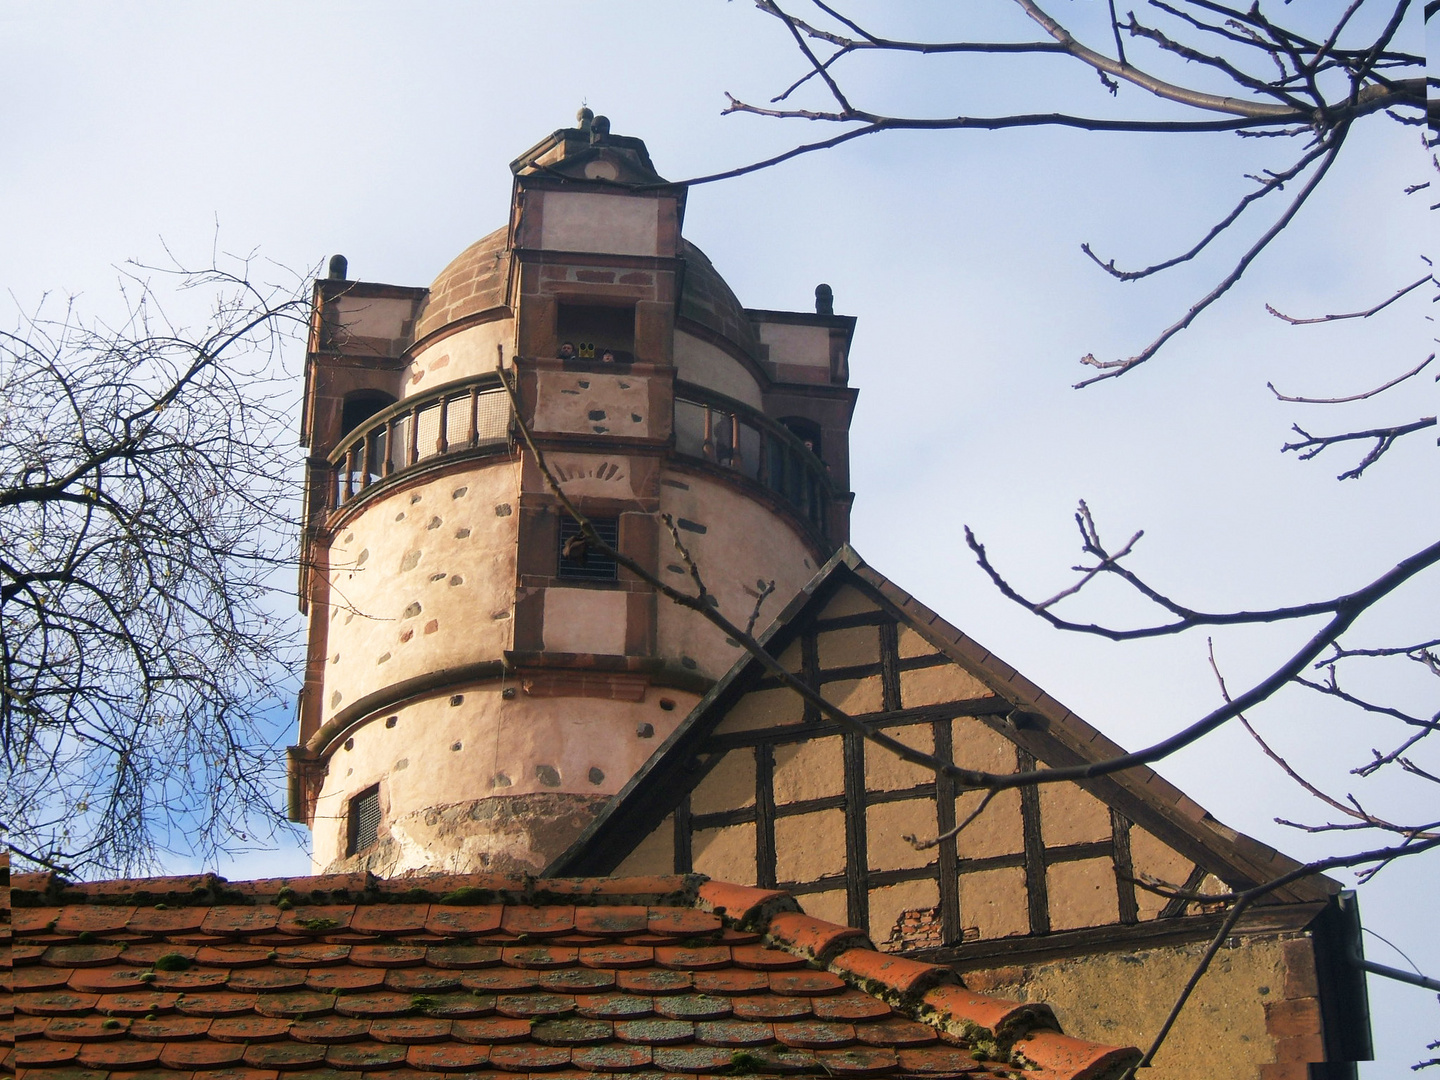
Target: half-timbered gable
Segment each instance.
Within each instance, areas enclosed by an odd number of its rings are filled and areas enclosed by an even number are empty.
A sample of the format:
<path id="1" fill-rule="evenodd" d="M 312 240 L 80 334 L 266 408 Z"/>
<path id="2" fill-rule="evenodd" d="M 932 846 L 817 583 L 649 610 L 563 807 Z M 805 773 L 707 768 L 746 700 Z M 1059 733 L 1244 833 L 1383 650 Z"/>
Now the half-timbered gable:
<path id="1" fill-rule="evenodd" d="M 949 963 L 1021 995 L 1037 969 L 1014 967 L 1119 950 L 1192 949 L 1216 930 L 1220 916 L 1201 903 L 1167 899 L 1136 884 L 1154 879 L 1193 892 L 1222 892 L 1269 880 L 1296 868 L 1296 862 L 1224 826 L 1150 769 L 1003 791 L 981 808 L 984 792 L 959 790 L 951 778 L 908 760 L 826 718 L 752 659 L 745 659 L 714 687 L 619 796 L 547 873 L 695 873 L 789 891 L 816 917 L 866 928 L 878 947 Z M 784 666 L 864 725 L 945 761 L 994 773 L 1107 760 L 1122 750 L 981 646 L 874 572 L 846 546 L 780 616 L 764 640 Z M 1253 1032 L 1236 1027 L 1234 1038 L 1265 1037 L 1268 1014 L 1252 982 L 1284 984 L 1289 964 L 1313 972 L 1338 945 L 1309 941 L 1324 916 L 1334 922 L 1338 885 L 1316 875 L 1275 891 L 1251 923 L 1273 954 L 1247 982 Z M 1285 955 L 1283 938 L 1304 936 L 1303 954 Z"/>

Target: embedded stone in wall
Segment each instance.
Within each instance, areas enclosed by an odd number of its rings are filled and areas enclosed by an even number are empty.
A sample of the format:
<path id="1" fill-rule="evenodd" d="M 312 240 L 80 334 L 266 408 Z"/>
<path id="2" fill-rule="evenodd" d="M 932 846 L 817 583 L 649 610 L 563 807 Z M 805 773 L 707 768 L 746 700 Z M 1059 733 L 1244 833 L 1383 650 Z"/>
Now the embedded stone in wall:
<path id="1" fill-rule="evenodd" d="M 650 413 L 650 388 L 648 379 L 625 379 L 601 373 L 595 373 L 582 378 L 571 372 L 542 371 L 537 374 L 537 402 L 533 423 L 536 432 L 559 432 L 590 435 L 596 433 L 597 420 L 594 414 L 599 413 L 601 426 L 610 427 L 609 417 L 625 418 L 620 434 L 638 437 L 650 437 L 652 425 L 644 420 Z M 627 418 L 633 415 L 642 416 L 642 422 L 637 423 Z"/>
<path id="2" fill-rule="evenodd" d="M 538 874 L 555 855 L 569 846 L 606 802 L 606 796 L 550 792 L 493 797 L 421 809 L 389 822 L 389 835 L 361 855 L 337 860 L 324 868 L 324 874 L 367 870 L 381 877 L 394 877 L 409 871 L 457 873 L 491 872 L 517 874 Z M 441 861 L 436 859 L 436 851 L 447 852 Z"/>

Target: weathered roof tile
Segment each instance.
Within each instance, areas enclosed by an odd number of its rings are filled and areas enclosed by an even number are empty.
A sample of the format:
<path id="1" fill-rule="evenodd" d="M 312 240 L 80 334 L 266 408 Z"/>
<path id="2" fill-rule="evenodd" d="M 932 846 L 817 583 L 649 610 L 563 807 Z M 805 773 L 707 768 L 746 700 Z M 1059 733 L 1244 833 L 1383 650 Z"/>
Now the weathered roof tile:
<path id="1" fill-rule="evenodd" d="M 1045 1007 L 1004 1002 L 943 983 L 949 971 L 876 953 L 861 933 L 800 914 L 787 894 L 677 877 L 542 882 L 493 875 L 381 881 L 362 875 L 231 883 L 212 877 L 72 885 L 47 876 L 21 897 L 17 932 L 12 1061 L 35 1080 L 204 1080 L 422 1080 L 488 1069 L 497 1079 L 534 1073 L 564 1080 L 628 1073 L 654 1080 L 757 1072 L 844 1076 L 1008 1075 L 1028 1061 L 1041 1065 L 1044 1080 L 1092 1076 L 1135 1058 L 1134 1051 L 1059 1037 Z M 977 1063 L 965 1040 L 978 1030 L 984 1034 L 1003 1061 Z M 73 901 L 62 906 L 23 907 L 48 896 Z M 138 898 L 164 896 L 161 906 L 136 906 Z"/>

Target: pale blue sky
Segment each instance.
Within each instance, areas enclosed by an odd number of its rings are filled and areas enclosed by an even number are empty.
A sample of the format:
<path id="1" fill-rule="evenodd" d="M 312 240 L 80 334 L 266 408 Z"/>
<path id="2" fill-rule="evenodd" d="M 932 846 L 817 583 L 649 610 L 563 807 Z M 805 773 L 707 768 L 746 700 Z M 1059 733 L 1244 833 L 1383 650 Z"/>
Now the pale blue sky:
<path id="1" fill-rule="evenodd" d="M 1129 355 L 1224 272 L 1215 259 L 1141 286 L 1112 283 L 1081 256 L 1081 240 L 1129 265 L 1174 254 L 1248 188 L 1242 173 L 1287 164 L 1286 145 L 1231 136 L 1120 136 L 1061 131 L 881 135 L 743 179 L 692 190 L 685 227 L 748 306 L 806 309 L 820 280 L 833 285 L 838 311 L 859 316 L 851 379 L 862 391 L 853 429 L 854 543 L 867 560 L 1125 745 L 1145 744 L 1218 703 L 1203 636 L 1123 646 L 1053 632 L 994 593 L 964 548 L 962 524 L 971 524 L 1015 581 L 1046 595 L 1065 585 L 1076 554 L 1073 505 L 1085 497 L 1110 540 L 1147 529 L 1133 565 L 1196 606 L 1272 605 L 1350 590 L 1435 537 L 1434 439 L 1402 444 L 1362 482 L 1333 480 L 1351 456 L 1302 464 L 1277 452 L 1294 419 L 1324 430 L 1433 413 L 1433 393 L 1397 391 L 1341 416 L 1274 403 L 1264 385 L 1322 396 L 1355 392 L 1413 366 L 1435 346 L 1420 296 L 1374 324 L 1289 328 L 1264 315 L 1264 302 L 1304 315 L 1365 306 L 1424 272 L 1425 202 L 1399 193 L 1429 168 L 1415 128 L 1364 124 L 1291 235 L 1258 261 L 1249 279 L 1150 364 L 1113 383 L 1073 392 L 1081 354 Z M 82 307 L 110 310 L 117 262 L 161 258 L 161 238 L 185 261 L 207 258 L 218 221 L 221 246 L 300 269 L 342 251 L 359 279 L 424 285 L 462 248 L 505 220 L 512 158 L 588 103 L 621 133 L 645 138 L 660 173 L 677 179 L 739 164 L 820 134 L 814 125 L 720 116 L 725 91 L 760 102 L 803 70 L 782 28 L 742 2 L 596 3 L 26 4 L 0 6 L 0 284 L 27 310 L 46 292 L 80 294 Z M 1140 96 L 1127 88 L 1113 104 L 1088 74 L 1052 60 L 975 59 L 881 67 L 857 80 L 864 101 L 934 112 L 1131 108 Z M 1303 859 L 1334 849 L 1270 820 L 1322 816 L 1239 732 L 1225 732 L 1160 769 L 1222 820 Z M 1355 730 L 1354 715 L 1290 691 L 1252 717 L 1296 765 L 1342 794 L 1370 745 L 1389 746 L 1396 729 Z M 1440 956 L 1432 925 L 1438 875 L 1433 862 L 1396 865 L 1360 891 L 1364 919 L 1434 975 Z M 1371 980 L 1378 1048 L 1408 1064 L 1437 1025 L 1431 994 Z M 1219 633 L 1216 653 L 1233 687 L 1261 674 L 1309 629 Z M 1433 632 L 1440 577 L 1434 573 L 1358 628 L 1358 644 Z M 1420 816 L 1436 795 L 1389 780 L 1356 789 L 1378 811 Z M 981 34 L 1038 37 L 1007 3 L 967 3 Z M 894 33 L 925 33 L 940 5 L 887 4 Z M 1089 22 L 1097 4 L 1051 0 L 1099 48 L 1109 39 Z M 1402 682 L 1373 688 L 1433 712 L 1434 688 Z M 1096 593 L 1089 615 L 1122 620 L 1136 610 L 1121 595 Z M 283 856 L 266 854 L 227 868 L 232 876 L 273 871 Z M 1373 940 L 1371 957 L 1400 963 Z"/>

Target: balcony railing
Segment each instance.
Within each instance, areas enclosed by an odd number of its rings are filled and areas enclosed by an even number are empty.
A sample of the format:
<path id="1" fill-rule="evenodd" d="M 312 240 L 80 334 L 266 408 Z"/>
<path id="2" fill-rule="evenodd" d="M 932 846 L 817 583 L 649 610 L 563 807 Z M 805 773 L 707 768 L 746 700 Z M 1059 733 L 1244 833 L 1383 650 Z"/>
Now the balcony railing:
<path id="1" fill-rule="evenodd" d="M 789 430 L 747 405 L 691 384 L 681 383 L 676 387 L 674 428 L 677 453 L 702 459 L 736 471 L 778 494 L 823 536 L 827 534 L 831 486 L 825 464 Z"/>
<path id="2" fill-rule="evenodd" d="M 485 449 L 500 450 L 510 445 L 510 401 L 497 376 L 487 375 L 472 383 L 447 386 L 389 406 L 348 433 L 327 458 L 332 471 L 329 510 L 342 507 L 388 477 L 438 457 Z M 747 405 L 692 384 L 682 383 L 676 386 L 674 408 L 675 451 L 680 455 L 709 462 L 747 477 L 781 497 L 823 537 L 827 531 L 831 486 L 824 463 L 789 430 Z"/>
<path id="3" fill-rule="evenodd" d="M 484 448 L 503 448 L 509 445 L 510 402 L 496 376 L 488 376 L 468 386 L 442 387 L 429 394 L 403 400 L 368 419 L 344 438 L 327 459 L 334 470 L 331 508 L 341 507 L 384 478 L 435 457 Z"/>

